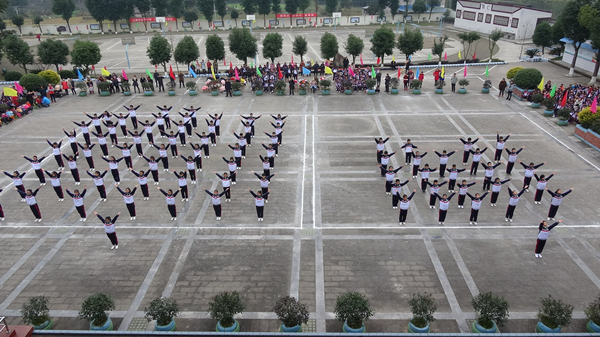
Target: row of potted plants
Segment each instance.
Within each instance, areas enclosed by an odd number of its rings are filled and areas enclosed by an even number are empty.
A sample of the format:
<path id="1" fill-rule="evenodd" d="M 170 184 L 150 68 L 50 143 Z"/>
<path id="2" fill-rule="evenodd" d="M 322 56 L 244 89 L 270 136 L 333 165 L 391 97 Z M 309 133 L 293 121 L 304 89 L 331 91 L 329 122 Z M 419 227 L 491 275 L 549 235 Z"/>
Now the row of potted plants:
<path id="1" fill-rule="evenodd" d="M 497 333 L 499 327 L 506 325 L 509 315 L 509 305 L 505 298 L 487 291 L 474 297 L 470 300 L 477 317 L 471 326 L 474 333 Z M 366 331 L 365 324 L 374 314 L 369 301 L 365 295 L 355 292 L 348 292 L 337 296 L 334 312 L 337 319 L 343 322 L 343 331 L 350 333 L 361 333 Z M 244 312 L 246 306 L 238 292 L 221 292 L 210 301 L 208 311 L 211 318 L 217 320 L 216 332 L 240 332 L 240 324 L 233 316 Z M 572 322 L 573 306 L 549 295 L 541 299 L 536 328 L 537 333 L 558 333 Z M 103 293 L 97 293 L 84 300 L 78 317 L 90 322 L 90 330 L 113 330 L 113 324 L 106 311 L 115 310 L 115 304 L 111 296 Z M 281 323 L 280 332 L 302 332 L 302 324 L 308 323 L 309 315 L 308 307 L 292 297 L 287 296 L 279 299 L 273 309 Z M 410 321 L 407 330 L 411 333 L 426 333 L 430 331 L 430 323 L 435 321 L 434 314 L 438 308 L 432 294 L 418 293 L 413 295 L 409 303 L 413 317 Z M 174 331 L 176 327 L 174 318 L 178 316 L 180 309 L 175 299 L 161 297 L 153 300 L 145 310 L 145 319 L 155 321 L 155 331 Z M 23 305 L 21 312 L 24 323 L 33 325 L 35 330 L 47 330 L 52 328 L 52 321 L 49 315 L 49 299 L 43 296 L 35 296 Z M 600 332 L 600 295 L 583 310 L 589 320 L 586 327 L 589 332 L 596 333 Z"/>
<path id="2" fill-rule="evenodd" d="M 531 107 L 535 109 L 539 108 L 542 104 L 545 108 L 543 115 L 546 117 L 554 117 L 554 109 L 557 102 L 554 97 L 550 97 L 544 98 L 544 95 L 540 93 L 534 93 L 531 97 L 532 102 Z M 557 111 L 557 118 L 558 116 L 557 124 L 561 126 L 566 126 L 571 116 L 571 110 L 567 108 L 562 108 Z"/>

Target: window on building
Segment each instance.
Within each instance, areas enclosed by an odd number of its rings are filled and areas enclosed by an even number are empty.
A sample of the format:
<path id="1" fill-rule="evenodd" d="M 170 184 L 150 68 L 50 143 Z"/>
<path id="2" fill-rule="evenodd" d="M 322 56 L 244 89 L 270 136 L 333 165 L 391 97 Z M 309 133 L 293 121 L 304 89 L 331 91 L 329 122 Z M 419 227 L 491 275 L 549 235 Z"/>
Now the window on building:
<path id="1" fill-rule="evenodd" d="M 477 20 L 478 22 L 482 22 L 483 20 L 483 13 L 478 13 L 477 16 Z"/>
<path id="2" fill-rule="evenodd" d="M 487 24 L 491 23 L 492 15 L 490 14 L 486 14 L 485 21 L 485 23 L 489 23 Z"/>
<path id="3" fill-rule="evenodd" d="M 495 15 L 493 20 L 493 24 L 503 26 L 508 26 L 509 24 L 509 17 Z"/>
<path id="4" fill-rule="evenodd" d="M 460 10 L 456 10 L 456 12 L 455 17 L 457 18 L 461 18 L 461 15 L 462 11 Z"/>
<path id="5" fill-rule="evenodd" d="M 463 19 L 468 20 L 475 21 L 476 15 L 476 13 L 474 12 L 468 11 L 464 11 L 463 14 Z"/>
<path id="6" fill-rule="evenodd" d="M 511 23 L 511 27 L 514 28 L 518 28 L 519 19 L 517 18 L 513 18 Z"/>

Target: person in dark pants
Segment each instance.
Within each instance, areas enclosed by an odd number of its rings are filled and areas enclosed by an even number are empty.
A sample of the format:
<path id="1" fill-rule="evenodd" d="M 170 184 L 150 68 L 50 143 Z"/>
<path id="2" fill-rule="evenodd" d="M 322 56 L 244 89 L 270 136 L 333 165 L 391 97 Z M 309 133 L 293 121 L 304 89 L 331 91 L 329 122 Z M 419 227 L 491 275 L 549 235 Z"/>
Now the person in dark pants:
<path id="1" fill-rule="evenodd" d="M 160 75 L 156 76 L 155 74 L 155 81 L 157 82 L 158 90 L 160 93 L 161 91 L 163 92 L 165 91 L 164 84 L 164 77 Z M 154 73 L 157 74 L 159 73 Z"/>
<path id="2" fill-rule="evenodd" d="M 118 240 L 116 234 L 115 227 L 115 223 L 118 217 L 121 213 L 121 212 L 117 213 L 117 215 L 113 218 L 108 217 L 104 218 L 100 216 L 97 212 L 93 212 L 100 220 L 104 225 L 105 231 L 107 235 L 110 240 L 112 245 L 111 249 L 118 249 Z"/>
<path id="3" fill-rule="evenodd" d="M 294 95 L 295 89 L 295 82 L 293 78 L 290 78 L 289 83 L 289 95 Z"/>
<path id="4" fill-rule="evenodd" d="M 458 79 L 455 72 L 451 78 L 451 92 L 453 92 L 454 93 L 456 88 L 456 84 L 458 81 Z"/>
<path id="5" fill-rule="evenodd" d="M 391 78 L 389 74 L 387 74 L 385 78 L 385 91 L 386 93 L 389 92 L 389 89 Z"/>
<path id="6" fill-rule="evenodd" d="M 255 204 L 257 212 L 258 221 L 263 221 L 264 213 L 264 208 L 265 200 L 264 198 L 270 193 L 268 192 L 263 194 L 262 191 L 257 191 L 259 192 L 255 193 L 249 188 L 249 191 L 255 199 Z"/>
<path id="7" fill-rule="evenodd" d="M 549 232 L 556 226 L 561 222 L 564 220 L 560 220 L 549 226 L 548 225 L 546 221 L 541 221 L 539 225 L 539 229 L 536 246 L 535 249 L 535 257 L 538 258 L 542 258 L 541 252 L 543 251 L 544 247 L 549 236 Z"/>
<path id="8" fill-rule="evenodd" d="M 233 97 L 232 94 L 232 87 L 231 83 L 229 79 L 227 79 L 225 83 L 226 98 L 227 97 Z"/>
<path id="9" fill-rule="evenodd" d="M 139 86 L 137 77 L 135 76 L 134 75 L 132 82 L 134 89 L 134 93 L 141 93 Z"/>

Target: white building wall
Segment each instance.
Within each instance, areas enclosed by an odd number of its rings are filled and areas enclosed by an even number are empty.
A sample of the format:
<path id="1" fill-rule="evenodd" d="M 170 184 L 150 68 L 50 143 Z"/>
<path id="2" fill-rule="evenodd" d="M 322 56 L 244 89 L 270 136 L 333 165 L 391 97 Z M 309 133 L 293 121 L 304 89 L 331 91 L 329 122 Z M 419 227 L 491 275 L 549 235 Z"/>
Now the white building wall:
<path id="1" fill-rule="evenodd" d="M 576 68 L 585 70 L 593 73 L 596 63 L 592 60 L 594 60 L 594 52 L 588 49 L 581 48 L 579 49 L 578 58 L 576 64 Z M 563 56 L 562 62 L 565 62 L 566 65 L 570 66 L 573 59 L 574 53 L 574 47 L 570 44 L 565 44 L 565 50 Z"/>

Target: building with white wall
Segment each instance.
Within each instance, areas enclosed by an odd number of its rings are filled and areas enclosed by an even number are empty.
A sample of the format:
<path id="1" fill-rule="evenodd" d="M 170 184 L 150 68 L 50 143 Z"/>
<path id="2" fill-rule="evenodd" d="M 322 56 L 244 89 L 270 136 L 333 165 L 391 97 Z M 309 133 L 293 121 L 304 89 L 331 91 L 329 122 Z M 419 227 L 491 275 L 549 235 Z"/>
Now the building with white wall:
<path id="1" fill-rule="evenodd" d="M 551 12 L 514 5 L 496 4 L 482 2 L 463 0 L 458 0 L 457 4 L 454 27 L 489 34 L 496 29 L 500 29 L 506 33 L 505 38 L 512 39 L 518 39 L 531 38 L 538 23 L 542 21 L 547 21 L 553 16 Z"/>
<path id="2" fill-rule="evenodd" d="M 594 49 L 589 41 L 585 42 L 587 43 L 582 43 L 577 56 L 576 68 L 582 69 L 593 73 L 597 62 L 596 55 L 598 51 Z M 565 49 L 563 55 L 562 62 L 569 66 L 571 65 L 575 51 L 571 40 L 567 38 L 564 38 L 559 41 L 565 42 Z"/>

